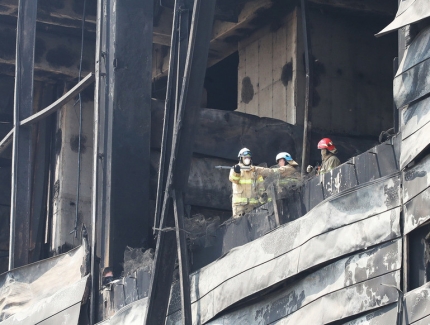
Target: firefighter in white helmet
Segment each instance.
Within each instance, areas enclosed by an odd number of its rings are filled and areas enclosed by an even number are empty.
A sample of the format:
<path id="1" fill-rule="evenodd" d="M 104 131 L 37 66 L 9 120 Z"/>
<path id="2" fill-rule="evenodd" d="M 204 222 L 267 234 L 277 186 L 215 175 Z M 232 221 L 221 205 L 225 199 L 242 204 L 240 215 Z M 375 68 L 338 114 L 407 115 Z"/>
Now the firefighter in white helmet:
<path id="1" fill-rule="evenodd" d="M 299 164 L 295 161 L 294 161 L 290 154 L 286 152 L 280 152 L 276 157 L 276 161 L 278 165 L 279 170 L 280 178 L 294 178 L 296 179 L 300 177 Z"/>
<path id="2" fill-rule="evenodd" d="M 267 194 L 265 194 L 264 181 L 264 177 L 268 177 L 275 172 L 271 169 L 252 165 L 252 155 L 250 149 L 244 148 L 240 150 L 238 155 L 239 163 L 232 168 L 230 172 L 229 179 L 232 183 L 232 191 L 233 189 L 232 202 L 233 218 L 238 218 L 251 211 L 255 208 L 267 202 Z"/>

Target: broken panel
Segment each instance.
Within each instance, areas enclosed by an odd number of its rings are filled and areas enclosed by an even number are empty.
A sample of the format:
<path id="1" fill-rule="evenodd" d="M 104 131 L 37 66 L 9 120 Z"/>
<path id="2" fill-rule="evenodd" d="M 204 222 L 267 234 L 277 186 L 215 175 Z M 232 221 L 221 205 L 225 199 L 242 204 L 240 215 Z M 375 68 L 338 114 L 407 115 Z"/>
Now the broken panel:
<path id="1" fill-rule="evenodd" d="M 424 318 L 428 317 L 430 314 L 430 283 L 426 283 L 426 284 L 416 289 L 405 294 L 404 299 L 404 303 L 403 324 L 428 324 L 428 322 L 424 322 Z M 418 321 L 422 321 L 421 323 L 417 323 Z"/>
<path id="2" fill-rule="evenodd" d="M 3 300 L 0 306 L 0 321 L 8 320 L 11 324 L 17 320 L 26 318 L 34 320 L 34 317 L 39 317 L 40 321 L 45 318 L 41 318 L 44 314 L 47 318 L 55 313 L 55 308 L 49 304 L 54 304 L 58 296 L 54 299 L 53 297 L 61 292 L 68 294 L 64 297 L 64 306 L 70 306 L 82 300 L 83 295 L 83 291 L 86 287 L 87 281 L 87 277 L 82 279 L 88 272 L 88 266 L 86 265 L 87 253 L 86 245 L 85 244 L 64 254 L 4 273 L 0 275 L 0 295 Z M 71 298 L 76 297 L 76 301 Z M 40 312 L 43 308 L 44 313 Z"/>
<path id="3" fill-rule="evenodd" d="M 101 325 L 119 325 L 119 324 L 123 325 L 127 324 L 128 325 L 140 325 L 145 324 L 145 312 L 147 305 L 147 298 L 144 298 L 126 306 L 120 310 L 112 317 L 104 321 L 96 324 Z"/>
<path id="4" fill-rule="evenodd" d="M 417 22 L 430 16 L 430 10 L 427 0 L 404 0 L 399 2 L 399 8 L 395 18 L 391 23 L 375 36 L 381 36 L 385 34 L 401 28 L 407 25 Z"/>

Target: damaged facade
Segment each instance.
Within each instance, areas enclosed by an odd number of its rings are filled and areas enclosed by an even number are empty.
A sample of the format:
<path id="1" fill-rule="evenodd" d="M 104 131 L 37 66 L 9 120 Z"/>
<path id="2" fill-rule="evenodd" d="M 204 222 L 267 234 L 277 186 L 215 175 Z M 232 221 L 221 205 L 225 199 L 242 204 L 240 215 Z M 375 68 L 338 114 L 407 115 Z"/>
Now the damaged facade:
<path id="1" fill-rule="evenodd" d="M 428 74 L 430 13 L 426 0 L 332 0 L 253 0 L 235 1 L 213 0 L 58 0 L 1 0 L 0 5 L 0 171 L 0 324 L 428 324 L 430 317 L 430 229 L 429 196 L 430 178 Z M 321 158 L 315 144 L 323 137 L 330 137 L 337 146 L 342 164 L 328 173 L 303 179 L 282 189 L 278 178 L 265 180 L 269 202 L 238 219 L 231 219 L 231 186 L 227 172 L 214 166 L 233 166 L 237 161 L 237 152 L 244 147 L 251 148 L 255 165 L 274 166 L 277 153 L 287 150 L 301 166 L 316 165 Z"/>

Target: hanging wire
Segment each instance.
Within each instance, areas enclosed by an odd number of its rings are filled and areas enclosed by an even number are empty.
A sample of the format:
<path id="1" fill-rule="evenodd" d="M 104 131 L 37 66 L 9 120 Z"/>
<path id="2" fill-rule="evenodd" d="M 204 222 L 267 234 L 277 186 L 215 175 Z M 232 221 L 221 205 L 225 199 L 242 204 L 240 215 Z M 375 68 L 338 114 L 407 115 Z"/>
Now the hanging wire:
<path id="1" fill-rule="evenodd" d="M 79 211 L 80 193 L 80 187 L 81 165 L 81 157 L 82 123 L 82 98 L 80 92 L 78 96 L 79 108 L 79 123 L 78 146 L 78 157 L 77 180 L 76 196 L 75 213 L 75 219 L 74 228 L 71 232 L 71 234 L 74 233 L 74 238 L 77 238 L 77 231 Z M 82 23 L 81 34 L 81 41 L 80 62 L 79 67 L 78 82 L 80 82 L 82 73 L 83 56 L 85 31 L 86 4 L 86 0 L 84 0 L 83 5 Z"/>

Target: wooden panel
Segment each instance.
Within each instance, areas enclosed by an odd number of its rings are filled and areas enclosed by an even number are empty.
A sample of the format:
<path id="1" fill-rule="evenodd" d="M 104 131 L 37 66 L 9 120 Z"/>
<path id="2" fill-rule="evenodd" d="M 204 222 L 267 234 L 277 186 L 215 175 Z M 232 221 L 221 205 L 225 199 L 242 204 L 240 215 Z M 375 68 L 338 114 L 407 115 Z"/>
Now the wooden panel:
<path id="1" fill-rule="evenodd" d="M 287 90 L 283 84 L 281 80 L 277 81 L 273 84 L 272 93 L 273 91 L 272 99 L 273 113 L 273 118 L 285 121 L 287 120 L 287 112 L 286 108 L 287 94 Z"/>
<path id="2" fill-rule="evenodd" d="M 258 58 L 259 54 L 258 47 L 258 42 L 253 42 L 246 50 L 246 76 L 249 77 L 254 93 L 253 97 L 246 106 L 246 113 L 256 115 L 258 115 L 258 95 L 259 91 L 258 80 L 259 73 L 258 64 Z"/>
<path id="3" fill-rule="evenodd" d="M 262 117 L 271 117 L 273 116 L 272 97 L 273 92 L 272 91 L 273 88 L 271 84 L 269 86 L 261 90 L 260 90 L 258 98 L 259 104 L 259 116 Z"/>
<path id="4" fill-rule="evenodd" d="M 283 67 L 287 62 L 287 50 L 286 52 L 287 46 L 286 42 L 287 40 L 287 30 L 285 25 L 273 33 L 273 62 L 272 66 L 273 72 L 273 81 L 275 82 L 281 80 L 282 71 Z"/>
<path id="5" fill-rule="evenodd" d="M 272 84 L 272 65 L 273 55 L 277 53 L 273 51 L 272 47 L 273 33 L 268 33 L 259 40 L 258 43 L 259 54 L 258 59 L 258 73 L 259 71 L 258 77 L 259 89 L 264 89 Z"/>
<path id="6" fill-rule="evenodd" d="M 237 111 L 242 112 L 246 112 L 246 105 L 242 100 L 242 89 L 243 79 L 245 78 L 246 74 L 246 48 L 244 49 L 239 50 L 239 54 L 238 75 L 238 90 L 237 107 Z"/>

